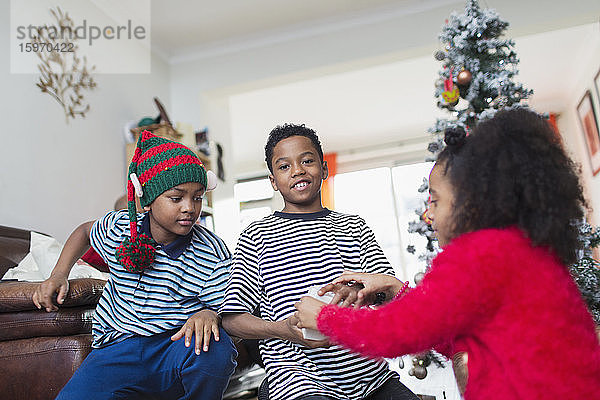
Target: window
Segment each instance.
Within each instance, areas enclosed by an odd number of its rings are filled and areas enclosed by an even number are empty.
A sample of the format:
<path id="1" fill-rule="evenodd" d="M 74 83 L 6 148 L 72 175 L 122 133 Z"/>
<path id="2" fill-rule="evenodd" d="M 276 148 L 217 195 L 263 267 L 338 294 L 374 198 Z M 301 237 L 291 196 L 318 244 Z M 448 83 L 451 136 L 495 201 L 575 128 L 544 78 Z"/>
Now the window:
<path id="1" fill-rule="evenodd" d="M 425 268 L 424 261 L 417 260 L 420 250 L 425 248 L 426 239 L 417 234 L 408 233 L 408 223 L 415 220 L 419 217 L 415 212 L 427 197 L 427 193 L 419 193 L 418 188 L 423 184 L 423 178 L 427 177 L 432 166 L 430 162 L 403 165 L 390 168 L 386 167 L 336 174 L 334 182 L 335 209 L 340 212 L 357 214 L 363 217 L 374 233 L 376 238 L 390 262 L 394 267 L 396 274 L 400 279 L 412 281 L 415 274 Z M 415 255 L 408 253 L 405 248 L 409 245 L 414 245 L 417 250 Z"/>
<path id="2" fill-rule="evenodd" d="M 237 202 L 244 202 L 268 199 L 270 199 L 274 196 L 274 191 L 268 178 L 261 178 L 252 180 L 240 182 L 234 185 L 234 196 Z"/>
<path id="3" fill-rule="evenodd" d="M 234 185 L 234 195 L 235 201 L 240 207 L 240 232 L 248 226 L 251 222 L 259 220 L 266 216 L 270 215 L 274 210 L 278 209 L 279 201 L 274 195 L 274 191 L 268 178 L 259 178 L 240 182 Z"/>

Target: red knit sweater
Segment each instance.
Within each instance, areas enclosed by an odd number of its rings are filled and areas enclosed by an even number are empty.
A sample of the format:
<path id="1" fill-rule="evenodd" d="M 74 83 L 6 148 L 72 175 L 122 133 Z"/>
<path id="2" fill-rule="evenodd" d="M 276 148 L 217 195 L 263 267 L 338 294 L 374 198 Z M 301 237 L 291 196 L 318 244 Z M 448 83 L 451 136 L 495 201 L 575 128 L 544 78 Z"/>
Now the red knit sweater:
<path id="1" fill-rule="evenodd" d="M 600 399 L 600 347 L 592 319 L 567 269 L 547 249 L 532 246 L 519 230 L 511 228 L 502 230 L 492 229 L 465 234 L 451 242 L 436 259 L 420 285 L 402 297 L 376 310 L 366 309 L 356 310 L 334 306 L 325 306 L 318 317 L 318 328 L 336 342 L 370 357 L 394 357 L 435 347 L 450 355 L 458 351 L 467 351 L 469 376 L 464 399 L 528 399 Z"/>

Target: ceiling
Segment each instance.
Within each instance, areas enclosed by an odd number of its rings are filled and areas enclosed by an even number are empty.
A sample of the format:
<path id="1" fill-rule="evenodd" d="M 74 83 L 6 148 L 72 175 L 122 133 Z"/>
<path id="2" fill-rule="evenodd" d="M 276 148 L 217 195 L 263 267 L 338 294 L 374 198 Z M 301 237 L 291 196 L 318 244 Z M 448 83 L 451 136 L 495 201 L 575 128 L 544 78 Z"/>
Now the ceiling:
<path id="1" fill-rule="evenodd" d="M 456 3 L 456 0 L 287 0 L 229 0 L 225 1 L 211 0 L 151 0 L 152 24 L 152 45 L 169 59 L 217 47 L 231 46 L 241 42 L 273 40 L 292 34 L 299 35 L 314 29 L 332 29 L 336 26 L 350 24 L 368 18 L 375 18 L 379 15 L 388 17 L 399 12 L 412 12 L 438 7 L 445 4 Z"/>
<path id="2" fill-rule="evenodd" d="M 403 138 L 423 136 L 426 129 L 443 113 L 434 106 L 433 87 L 440 65 L 430 54 L 436 48 L 438 31 L 432 31 L 430 40 L 415 57 L 346 70 L 243 92 L 231 94 L 230 101 L 235 173 L 261 168 L 262 148 L 267 132 L 276 125 L 285 122 L 302 122 L 316 129 L 324 142 L 326 151 L 340 151 L 396 142 Z M 465 2 L 452 0 L 311 0 L 297 1 L 263 0 L 194 1 L 176 0 L 168 1 L 152 0 L 152 46 L 171 63 L 271 44 L 324 32 L 347 29 L 359 24 L 374 24 L 402 15 L 426 13 L 445 6 L 462 12 Z M 542 111 L 560 111 L 564 104 L 563 98 L 577 78 L 575 61 L 582 59 L 587 39 L 597 38 L 599 31 L 600 2 L 589 0 L 572 2 L 541 0 L 480 0 L 481 6 L 496 8 L 502 17 L 511 23 L 509 35 L 516 40 L 516 49 L 520 59 L 518 80 L 535 91 L 530 104 Z"/>
<path id="3" fill-rule="evenodd" d="M 187 56 L 209 49 L 230 47 L 285 40 L 294 37 L 311 35 L 318 32 L 338 30 L 362 24 L 374 24 L 404 15 L 429 14 L 440 8 L 463 11 L 466 0 L 243 0 L 151 0 L 152 47 L 169 60 L 176 61 L 179 56 Z M 528 34 L 598 21 L 600 4 L 597 0 L 578 0 L 569 2 L 559 0 L 479 0 L 481 7 L 494 8 L 511 23 L 511 30 L 518 35 Z M 432 32 L 431 39 L 432 43 L 437 40 L 437 32 Z"/>

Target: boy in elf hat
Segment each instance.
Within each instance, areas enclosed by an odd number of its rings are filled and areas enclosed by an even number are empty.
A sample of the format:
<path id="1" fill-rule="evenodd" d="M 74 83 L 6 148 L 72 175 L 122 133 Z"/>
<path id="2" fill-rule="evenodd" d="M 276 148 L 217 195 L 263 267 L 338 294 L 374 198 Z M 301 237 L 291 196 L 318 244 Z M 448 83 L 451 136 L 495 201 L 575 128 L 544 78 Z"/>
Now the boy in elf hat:
<path id="1" fill-rule="evenodd" d="M 42 283 L 33 296 L 36 306 L 50 311 L 58 309 L 51 299 L 57 293 L 57 305 L 62 304 L 69 289 L 67 277 L 74 263 L 90 244 L 110 266 L 110 275 L 93 318 L 93 350 L 60 393 L 57 399 L 106 399 L 121 398 L 220 399 L 235 368 L 236 350 L 229 336 L 219 326 L 219 319 L 215 310 L 221 305 L 232 257 L 223 241 L 213 233 L 196 223 L 200 214 L 203 194 L 216 186 L 216 177 L 211 171 L 207 172 L 198 157 L 187 147 L 144 131 L 140 136 L 129 170 L 130 178 L 127 185 L 128 209 L 109 213 L 97 221 L 83 223 L 68 238 L 50 278 Z M 134 195 L 139 197 L 145 214 L 136 213 Z"/>

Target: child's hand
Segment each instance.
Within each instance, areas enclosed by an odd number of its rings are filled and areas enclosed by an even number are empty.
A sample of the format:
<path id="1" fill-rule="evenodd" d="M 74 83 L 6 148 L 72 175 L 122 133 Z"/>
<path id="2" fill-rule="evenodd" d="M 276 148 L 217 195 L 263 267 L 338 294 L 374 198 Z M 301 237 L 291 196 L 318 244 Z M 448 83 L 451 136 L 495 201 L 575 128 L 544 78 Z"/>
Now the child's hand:
<path id="1" fill-rule="evenodd" d="M 351 285 L 340 283 L 330 283 L 320 289 L 317 293 L 321 296 L 328 292 L 332 292 L 334 295 L 333 299 L 330 302 L 330 304 L 336 304 L 342 307 L 348 307 L 354 304 L 358 298 L 358 294 L 360 290 L 364 288 L 363 284 L 355 283 Z"/>
<path id="2" fill-rule="evenodd" d="M 307 296 L 303 296 L 300 301 L 295 304 L 295 307 L 298 311 L 294 315 L 298 320 L 297 324 L 298 328 L 305 328 L 318 330 L 317 325 L 317 318 L 319 314 L 325 303 L 311 297 Z"/>
<path id="3" fill-rule="evenodd" d="M 32 297 L 33 302 L 38 309 L 42 309 L 43 306 L 47 312 L 53 311 L 57 311 L 58 307 L 53 303 L 53 296 L 57 293 L 56 301 L 59 305 L 63 304 L 69 289 L 68 279 L 66 277 L 58 276 L 50 276 L 47 280 L 43 281 L 37 288 Z"/>
<path id="4" fill-rule="evenodd" d="M 286 331 L 283 339 L 311 348 L 328 347 L 331 345 L 329 340 L 314 340 L 304 339 L 301 329 L 297 326 L 298 322 L 298 318 L 293 315 L 283 321 Z M 314 300 L 322 304 L 322 301 Z"/>
<path id="5" fill-rule="evenodd" d="M 208 352 L 211 334 L 215 336 L 215 341 L 219 341 L 219 318 L 216 312 L 206 309 L 195 314 L 187 320 L 180 330 L 171 337 L 171 341 L 176 341 L 185 336 L 185 346 L 190 347 L 192 336 L 195 336 L 195 352 L 198 356 L 202 351 Z"/>
<path id="6" fill-rule="evenodd" d="M 351 282 L 355 282 L 362 285 L 364 287 L 358 292 L 356 301 L 354 303 L 355 308 L 357 308 L 372 301 L 376 293 L 380 292 L 385 293 L 387 299 L 392 299 L 402 288 L 404 283 L 393 276 L 384 274 L 357 273 L 348 271 L 346 271 L 332 282 L 333 285 L 338 284 L 347 284 Z"/>

